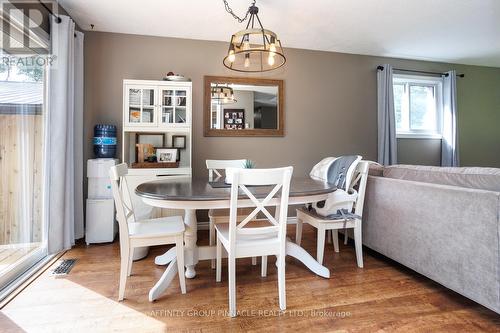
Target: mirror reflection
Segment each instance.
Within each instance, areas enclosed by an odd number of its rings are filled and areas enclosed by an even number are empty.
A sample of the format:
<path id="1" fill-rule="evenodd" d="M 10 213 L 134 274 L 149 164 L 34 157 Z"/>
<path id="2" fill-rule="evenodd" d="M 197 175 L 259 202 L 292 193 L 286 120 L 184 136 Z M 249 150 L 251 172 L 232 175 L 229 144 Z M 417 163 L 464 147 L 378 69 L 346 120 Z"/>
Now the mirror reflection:
<path id="1" fill-rule="evenodd" d="M 210 129 L 219 129 L 232 130 L 236 131 L 246 129 L 278 129 L 279 120 L 278 109 L 278 86 L 225 83 L 210 83 L 211 92 L 210 125 Z"/>

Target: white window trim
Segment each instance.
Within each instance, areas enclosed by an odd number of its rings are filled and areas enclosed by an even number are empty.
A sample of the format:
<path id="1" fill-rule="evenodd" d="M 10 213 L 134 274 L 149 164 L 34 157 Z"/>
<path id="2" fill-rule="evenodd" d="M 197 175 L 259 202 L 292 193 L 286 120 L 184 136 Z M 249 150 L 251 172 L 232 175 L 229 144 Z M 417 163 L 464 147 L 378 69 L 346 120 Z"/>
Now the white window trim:
<path id="1" fill-rule="evenodd" d="M 443 100 L 442 96 L 443 92 L 443 82 L 442 78 L 425 76 L 402 74 L 394 74 L 393 83 L 405 83 L 409 81 L 413 83 L 420 83 L 425 84 L 432 85 L 436 86 L 436 95 L 437 125 L 438 131 L 434 132 L 422 131 L 423 132 L 415 131 L 396 131 L 396 138 L 407 139 L 442 139 L 442 129 L 443 107 Z"/>
<path id="2" fill-rule="evenodd" d="M 442 134 L 436 133 L 410 133 L 400 132 L 396 134 L 396 138 L 399 139 L 442 139 Z"/>

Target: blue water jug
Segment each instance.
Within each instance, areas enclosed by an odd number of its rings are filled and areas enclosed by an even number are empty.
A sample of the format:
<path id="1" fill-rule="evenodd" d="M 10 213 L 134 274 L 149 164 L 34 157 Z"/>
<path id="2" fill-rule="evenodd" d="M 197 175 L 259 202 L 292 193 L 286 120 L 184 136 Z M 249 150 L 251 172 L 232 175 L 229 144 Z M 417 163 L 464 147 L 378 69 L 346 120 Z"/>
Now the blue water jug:
<path id="1" fill-rule="evenodd" d="M 99 124 L 94 127 L 94 139 L 93 137 L 94 153 L 97 158 L 114 158 L 116 155 L 116 145 L 117 141 L 116 138 L 117 130 L 116 126 L 112 125 L 107 125 Z"/>

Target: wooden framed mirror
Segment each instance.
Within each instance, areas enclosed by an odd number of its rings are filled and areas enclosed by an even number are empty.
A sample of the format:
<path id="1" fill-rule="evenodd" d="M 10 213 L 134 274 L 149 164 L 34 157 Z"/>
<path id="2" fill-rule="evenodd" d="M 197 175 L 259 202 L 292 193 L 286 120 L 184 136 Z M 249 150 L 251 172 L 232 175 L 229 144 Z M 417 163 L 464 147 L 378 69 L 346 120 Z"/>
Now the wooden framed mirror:
<path id="1" fill-rule="evenodd" d="M 278 80 L 254 78 L 243 78 L 212 76 L 204 76 L 204 136 L 284 136 L 284 101 L 283 80 Z"/>

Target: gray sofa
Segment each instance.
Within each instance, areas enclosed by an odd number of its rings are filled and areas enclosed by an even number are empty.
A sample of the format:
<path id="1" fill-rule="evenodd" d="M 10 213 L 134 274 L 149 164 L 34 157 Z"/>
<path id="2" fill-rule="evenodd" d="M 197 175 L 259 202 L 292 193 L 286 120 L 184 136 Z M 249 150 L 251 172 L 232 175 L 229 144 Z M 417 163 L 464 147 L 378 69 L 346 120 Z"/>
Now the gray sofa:
<path id="1" fill-rule="evenodd" d="M 500 169 L 488 168 L 450 168 L 398 165 L 383 168 L 371 169 L 367 187 L 363 226 L 363 243 L 368 247 L 461 294 L 487 307 L 500 314 L 500 226 L 499 222 L 500 208 Z"/>

